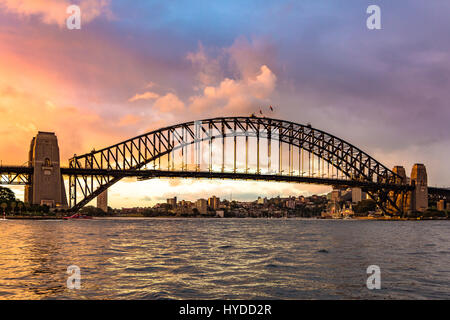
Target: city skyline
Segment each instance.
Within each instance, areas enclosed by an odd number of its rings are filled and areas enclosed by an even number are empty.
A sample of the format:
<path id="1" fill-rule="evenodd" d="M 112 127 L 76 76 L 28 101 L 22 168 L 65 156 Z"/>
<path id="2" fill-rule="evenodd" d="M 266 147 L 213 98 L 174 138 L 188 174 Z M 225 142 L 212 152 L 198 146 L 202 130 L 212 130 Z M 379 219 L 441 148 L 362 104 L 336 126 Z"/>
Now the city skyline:
<path id="1" fill-rule="evenodd" d="M 82 154 L 166 125 L 215 116 L 248 115 L 262 110 L 272 117 L 290 119 L 328 131 L 356 145 L 388 166 L 403 165 L 409 173 L 413 162 L 426 163 L 431 184 L 443 186 L 450 180 L 450 173 L 445 166 L 450 150 L 448 94 L 448 44 L 438 39 L 445 38 L 450 26 L 445 16 L 445 2 L 437 5 L 411 1 L 408 6 L 380 1 L 383 12 L 383 30 L 371 31 L 365 28 L 365 3 L 350 1 L 338 6 L 330 1 L 297 3 L 288 1 L 278 3 L 260 2 L 213 4 L 181 2 L 175 7 L 141 1 L 132 6 L 120 1 L 82 1 L 83 22 L 81 30 L 67 30 L 64 25 L 67 1 L 35 1 L 38 5 L 2 0 L 0 6 L 0 111 L 4 118 L 0 155 L 3 164 L 24 163 L 28 156 L 24 147 L 38 131 L 56 131 L 61 145 L 61 160 L 64 165 L 73 153 Z M 231 192 L 238 199 L 253 198 L 262 192 L 266 195 L 311 194 L 328 192 L 331 188 L 322 186 L 236 181 L 161 180 L 119 183 L 110 189 L 110 206 L 142 205 L 181 194 L 196 197 L 207 190 L 223 198 Z M 15 188 L 19 196 L 23 195 L 22 188 Z M 411 22 L 428 19 L 427 24 Z M 274 113 L 268 110 L 269 105 L 274 106 Z"/>

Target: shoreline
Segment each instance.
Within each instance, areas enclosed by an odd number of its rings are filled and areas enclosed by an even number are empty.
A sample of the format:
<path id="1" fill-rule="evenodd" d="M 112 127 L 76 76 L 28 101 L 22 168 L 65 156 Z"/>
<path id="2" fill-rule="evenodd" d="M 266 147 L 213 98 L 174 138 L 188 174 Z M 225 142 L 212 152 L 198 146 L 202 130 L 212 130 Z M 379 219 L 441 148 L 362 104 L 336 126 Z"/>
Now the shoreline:
<path id="1" fill-rule="evenodd" d="M 436 217 L 434 218 L 430 217 L 410 218 L 388 217 L 356 217 L 348 219 L 336 218 L 326 218 L 314 217 L 310 218 L 298 217 L 289 217 L 291 218 L 280 217 L 276 218 L 276 217 L 269 218 L 265 217 L 207 217 L 195 216 L 191 217 L 173 216 L 165 216 L 147 217 L 141 216 L 135 215 L 137 216 L 93 216 L 92 218 L 99 220 L 104 219 L 130 219 L 128 218 L 137 219 L 270 219 L 279 220 L 296 219 L 300 218 L 306 220 L 337 220 L 370 221 L 419 221 L 442 220 L 450 220 L 450 219 L 441 217 Z M 65 220 L 63 217 L 47 216 L 7 216 L 5 220 Z M 71 220 L 85 220 L 83 219 L 68 219 Z M 4 220 L 1 217 L 0 220 Z"/>
<path id="2" fill-rule="evenodd" d="M 48 216 L 35 216 L 31 217 L 25 216 L 6 216 L 6 220 L 63 220 L 63 218 L 62 217 Z M 3 218 L 0 218 L 1 219 L 3 220 Z"/>

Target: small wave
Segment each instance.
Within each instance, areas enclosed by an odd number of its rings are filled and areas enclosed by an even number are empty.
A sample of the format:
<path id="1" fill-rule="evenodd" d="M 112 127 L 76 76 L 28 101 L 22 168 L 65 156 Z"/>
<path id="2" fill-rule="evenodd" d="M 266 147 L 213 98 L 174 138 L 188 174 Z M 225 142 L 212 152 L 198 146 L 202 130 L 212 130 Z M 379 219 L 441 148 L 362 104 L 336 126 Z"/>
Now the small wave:
<path id="1" fill-rule="evenodd" d="M 188 265 L 186 266 L 182 266 L 178 268 L 172 270 L 171 272 L 176 274 L 187 273 L 191 274 L 195 273 L 199 273 L 199 271 L 196 267 Z"/>
<path id="2" fill-rule="evenodd" d="M 292 259 L 288 257 L 275 257 L 274 260 L 278 262 L 284 263 L 288 263 L 292 261 Z"/>
<path id="3" fill-rule="evenodd" d="M 163 270 L 163 268 L 159 267 L 150 266 L 146 267 L 143 267 L 139 268 L 129 267 L 124 270 L 127 272 L 153 272 Z"/>
<path id="4" fill-rule="evenodd" d="M 146 300 L 173 300 L 173 299 L 168 297 L 170 293 L 163 291 L 159 292 L 157 292 L 143 295 L 141 298 L 141 299 Z"/>
<path id="5" fill-rule="evenodd" d="M 298 268 L 297 267 L 285 264 L 281 264 L 269 263 L 264 266 L 265 269 L 274 270 L 274 269 L 279 270 L 282 272 L 288 271 L 290 272 L 294 270 L 298 270 Z"/>
<path id="6" fill-rule="evenodd" d="M 409 252 L 406 254 L 411 255 L 421 255 L 419 256 L 425 255 L 430 253 L 428 252 L 418 251 L 416 252 Z"/>
<path id="7" fill-rule="evenodd" d="M 257 249 L 253 249 L 246 251 L 246 253 L 253 254 L 267 254 L 271 252 L 272 251 L 266 248 L 259 248 Z"/>
<path id="8" fill-rule="evenodd" d="M 166 259 L 165 262 L 167 264 L 180 264 L 185 262 L 186 261 L 185 259 L 177 258 L 169 258 L 171 259 Z M 158 258 L 157 256 L 156 258 Z"/>
<path id="9" fill-rule="evenodd" d="M 220 246 L 217 248 L 222 249 L 230 249 L 234 247 L 231 245 L 222 245 L 224 246 Z"/>

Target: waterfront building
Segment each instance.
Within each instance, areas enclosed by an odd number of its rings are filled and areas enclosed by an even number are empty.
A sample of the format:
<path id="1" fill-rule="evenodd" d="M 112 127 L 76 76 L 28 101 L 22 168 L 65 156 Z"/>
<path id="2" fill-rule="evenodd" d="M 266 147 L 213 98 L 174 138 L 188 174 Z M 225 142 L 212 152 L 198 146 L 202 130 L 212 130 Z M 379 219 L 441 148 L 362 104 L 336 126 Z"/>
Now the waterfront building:
<path id="1" fill-rule="evenodd" d="M 332 190 L 331 195 L 331 201 L 334 202 L 339 202 L 340 200 L 341 192 L 342 191 L 338 189 L 336 190 Z"/>
<path id="2" fill-rule="evenodd" d="M 167 203 L 170 207 L 171 209 L 175 209 L 177 204 L 177 197 L 173 197 L 175 198 L 171 198 L 167 199 Z"/>
<path id="3" fill-rule="evenodd" d="M 287 200 L 286 203 L 286 207 L 291 209 L 295 209 L 296 205 L 296 203 L 295 198 L 291 198 Z"/>
<path id="4" fill-rule="evenodd" d="M 191 208 L 195 205 L 190 201 L 184 200 L 182 200 L 177 203 L 179 207 L 186 207 Z"/>
<path id="5" fill-rule="evenodd" d="M 216 197 L 217 196 L 213 196 L 208 199 L 208 205 L 212 210 L 216 210 L 219 209 L 220 205 L 220 198 Z"/>
<path id="6" fill-rule="evenodd" d="M 219 217 L 223 218 L 224 216 L 224 211 L 222 210 L 217 210 L 216 212 L 216 216 Z"/>
<path id="7" fill-rule="evenodd" d="M 352 203 L 357 203 L 367 199 L 367 194 L 364 192 L 363 192 L 361 188 L 353 188 L 351 189 L 352 199 Z"/>
<path id="8" fill-rule="evenodd" d="M 258 197 L 257 204 L 263 205 L 267 204 L 267 199 L 266 197 L 262 198 L 263 197 Z"/>
<path id="9" fill-rule="evenodd" d="M 196 207 L 200 214 L 207 214 L 208 201 L 205 199 L 198 199 L 196 202 Z"/>
<path id="10" fill-rule="evenodd" d="M 176 210 L 176 214 L 179 215 L 192 215 L 193 213 L 192 207 L 190 206 L 185 206 L 179 205 Z"/>

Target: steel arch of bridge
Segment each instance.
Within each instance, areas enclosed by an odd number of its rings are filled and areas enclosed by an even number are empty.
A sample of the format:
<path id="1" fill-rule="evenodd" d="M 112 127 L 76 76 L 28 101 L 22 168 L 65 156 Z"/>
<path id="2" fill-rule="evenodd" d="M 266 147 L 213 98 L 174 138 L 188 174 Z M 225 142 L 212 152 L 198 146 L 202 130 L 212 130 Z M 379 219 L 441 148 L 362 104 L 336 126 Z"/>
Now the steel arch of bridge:
<path id="1" fill-rule="evenodd" d="M 129 176 L 129 172 L 145 170 L 148 164 L 158 161 L 159 165 L 163 156 L 167 158 L 169 171 L 172 156 L 172 170 L 174 170 L 174 153 L 179 149 L 181 153 L 181 171 L 187 172 L 187 146 L 195 146 L 196 159 L 201 159 L 201 143 L 209 142 L 209 154 L 212 155 L 212 143 L 218 139 L 222 140 L 222 157 L 221 172 L 225 172 L 226 138 L 233 138 L 233 172 L 237 173 L 237 138 L 245 137 L 245 172 L 250 180 L 253 176 L 256 181 L 261 172 L 260 139 L 267 139 L 267 165 L 270 170 L 272 155 L 272 141 L 278 141 L 278 171 L 273 173 L 274 176 L 283 176 L 283 145 L 288 144 L 289 171 L 286 175 L 292 175 L 291 165 L 294 160 L 293 149 L 298 149 L 299 156 L 305 152 L 317 158 L 319 164 L 331 166 L 351 181 L 360 181 L 362 185 L 367 183 L 381 186 L 377 192 L 367 190 L 370 196 L 378 201 L 389 201 L 387 186 L 397 185 L 402 179 L 382 164 L 355 146 L 333 135 L 313 127 L 282 120 L 257 117 L 221 117 L 183 123 L 159 129 L 127 140 L 106 148 L 79 156 L 75 156 L 69 160 L 69 170 L 81 172 L 85 169 L 86 175 L 69 174 L 69 197 L 72 210 L 77 211 L 108 188 L 123 178 Z M 248 145 L 251 138 L 256 144 L 257 169 L 253 174 L 248 176 Z M 103 174 L 88 174 L 89 171 L 103 170 Z M 210 157 L 208 171 L 215 172 Z M 194 171 L 199 173 L 201 164 L 197 163 Z M 302 175 L 306 172 L 300 171 L 300 162 L 298 175 Z M 395 202 L 390 201 L 392 206 L 396 207 Z M 108 174 L 109 171 L 116 174 Z M 80 195 L 82 200 L 78 201 Z"/>

